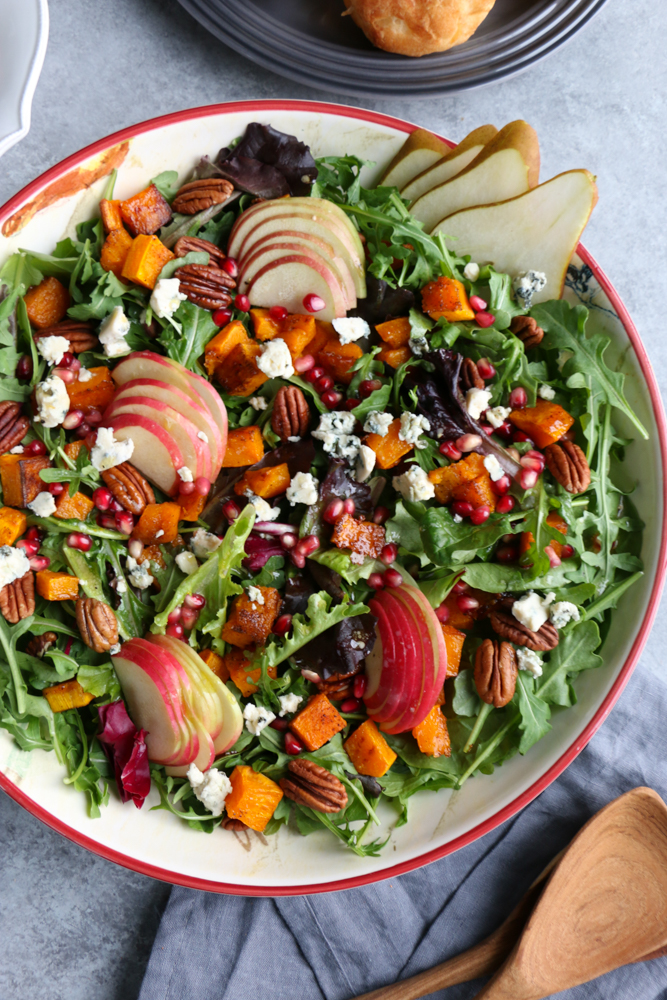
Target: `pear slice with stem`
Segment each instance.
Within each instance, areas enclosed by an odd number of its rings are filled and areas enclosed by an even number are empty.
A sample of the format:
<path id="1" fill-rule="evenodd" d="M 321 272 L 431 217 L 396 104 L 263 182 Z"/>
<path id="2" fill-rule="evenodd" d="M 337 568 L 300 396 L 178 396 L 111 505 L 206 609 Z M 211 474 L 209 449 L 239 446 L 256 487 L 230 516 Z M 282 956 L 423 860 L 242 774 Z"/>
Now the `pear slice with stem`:
<path id="1" fill-rule="evenodd" d="M 457 212 L 438 223 L 434 231 L 444 235 L 449 248 L 459 256 L 469 255 L 478 264 L 493 264 L 497 271 L 509 273 L 513 277 L 529 270 L 543 272 L 547 279 L 546 286 L 533 297 L 535 303 L 561 296 L 569 263 L 597 200 L 597 189 L 594 176 L 586 169 L 578 169 L 565 172 L 517 197 L 497 203 L 477 206 Z"/>
<path id="2" fill-rule="evenodd" d="M 452 147 L 427 130 L 421 129 L 415 129 L 410 135 L 384 171 L 378 183 L 383 186 L 394 186 L 400 189 L 414 177 L 452 151 Z"/>
<path id="3" fill-rule="evenodd" d="M 446 155 L 410 180 L 401 190 L 401 196 L 412 202 L 427 191 L 449 179 L 459 173 L 473 161 L 490 141 L 498 134 L 498 130 L 493 125 L 484 125 L 474 130 Z"/>
<path id="4" fill-rule="evenodd" d="M 468 166 L 453 177 L 423 194 L 410 207 L 410 212 L 423 223 L 427 232 L 431 232 L 440 220 L 458 211 L 475 205 L 496 203 L 522 194 L 538 184 L 540 159 L 538 138 L 533 128 L 525 122 L 519 120 L 508 124 L 488 143 Z"/>

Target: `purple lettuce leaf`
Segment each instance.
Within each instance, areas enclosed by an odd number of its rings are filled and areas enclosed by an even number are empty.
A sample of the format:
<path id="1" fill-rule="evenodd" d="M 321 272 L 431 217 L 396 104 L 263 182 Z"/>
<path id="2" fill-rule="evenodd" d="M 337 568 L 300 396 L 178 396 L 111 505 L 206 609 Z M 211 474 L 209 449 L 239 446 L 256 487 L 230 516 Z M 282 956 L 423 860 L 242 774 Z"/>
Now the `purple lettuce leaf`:
<path id="1" fill-rule="evenodd" d="M 262 198 L 273 199 L 289 194 L 296 196 L 307 196 L 318 173 L 316 165 L 308 147 L 294 136 L 277 131 L 270 126 L 255 122 L 249 124 L 241 141 L 233 149 L 223 148 L 218 155 L 216 165 L 221 174 L 241 189 Z"/>
<path id="2" fill-rule="evenodd" d="M 110 762 L 113 766 L 118 789 L 122 802 L 132 800 L 137 808 L 141 808 L 150 790 L 150 773 L 147 749 L 145 741 L 146 731 L 142 729 L 138 731 L 129 716 L 123 701 L 119 701 L 98 707 L 98 711 L 102 728 L 98 738 Z"/>
<path id="3" fill-rule="evenodd" d="M 375 624 L 377 620 L 374 615 L 367 613 L 351 618 L 347 618 L 325 631 L 294 653 L 292 658 L 300 669 L 307 669 L 326 679 L 334 675 L 348 676 L 358 672 L 360 663 L 371 651 L 376 640 Z"/>
<path id="4" fill-rule="evenodd" d="M 406 288 L 391 288 L 385 280 L 377 278 L 368 271 L 366 278 L 367 292 L 366 298 L 358 301 L 357 307 L 348 314 L 352 316 L 358 316 L 364 319 L 372 326 L 400 316 L 406 316 L 415 305 L 415 297 L 413 292 Z"/>

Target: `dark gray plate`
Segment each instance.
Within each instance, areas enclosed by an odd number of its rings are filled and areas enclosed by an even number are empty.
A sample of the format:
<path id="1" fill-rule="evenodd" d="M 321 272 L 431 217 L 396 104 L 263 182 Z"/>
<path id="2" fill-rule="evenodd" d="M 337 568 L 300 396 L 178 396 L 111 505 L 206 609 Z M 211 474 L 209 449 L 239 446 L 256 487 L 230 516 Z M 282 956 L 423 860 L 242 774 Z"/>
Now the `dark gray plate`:
<path id="1" fill-rule="evenodd" d="M 488 84 L 520 72 L 560 46 L 598 12 L 607 0 L 499 0 L 469 42 L 450 50 L 417 59 L 386 53 L 373 47 L 349 17 L 341 17 L 344 0 L 179 0 L 182 6 L 219 39 L 257 63 L 281 75 L 313 87 L 358 96 L 440 96 Z"/>

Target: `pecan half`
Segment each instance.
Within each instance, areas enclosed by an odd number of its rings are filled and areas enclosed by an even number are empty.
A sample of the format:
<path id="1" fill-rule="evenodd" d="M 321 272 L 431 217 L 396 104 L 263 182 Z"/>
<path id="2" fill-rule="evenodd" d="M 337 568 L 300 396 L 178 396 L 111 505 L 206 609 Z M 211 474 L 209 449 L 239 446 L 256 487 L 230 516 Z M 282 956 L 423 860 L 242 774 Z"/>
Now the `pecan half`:
<path id="1" fill-rule="evenodd" d="M 589 487 L 591 480 L 590 468 L 582 449 L 572 441 L 566 439 L 562 439 L 557 443 L 547 446 L 544 452 L 547 467 L 555 479 L 569 492 L 575 494 L 583 492 Z"/>
<path id="2" fill-rule="evenodd" d="M 544 336 L 544 330 L 540 328 L 532 317 L 526 315 L 513 317 L 510 327 L 510 331 L 518 337 L 523 343 L 526 350 L 538 346 L 541 342 Z"/>
<path id="3" fill-rule="evenodd" d="M 180 282 L 180 291 L 187 296 L 190 301 L 206 309 L 215 310 L 225 307 L 231 303 L 232 299 L 230 291 L 236 288 L 236 283 L 233 278 L 220 268 L 210 265 L 189 264 L 182 267 L 177 271 Z"/>
<path id="4" fill-rule="evenodd" d="M 281 439 L 284 444 L 290 437 L 303 437 L 308 430 L 310 419 L 310 411 L 303 393 L 300 389 L 294 386 L 287 386 L 280 389 L 275 397 L 271 423 L 273 430 Z"/>
<path id="5" fill-rule="evenodd" d="M 25 416 L 21 414 L 21 404 L 16 402 L 2 401 L 0 405 L 0 452 L 6 452 L 20 443 L 30 427 L 30 420 Z"/>
<path id="6" fill-rule="evenodd" d="M 525 646 L 537 652 L 544 652 L 552 650 L 559 644 L 558 630 L 549 622 L 545 622 L 537 632 L 533 632 L 516 619 L 510 610 L 515 600 L 504 601 L 504 602 L 489 613 L 489 621 L 494 631 L 503 638 L 516 645 Z"/>
<path id="7" fill-rule="evenodd" d="M 222 828 L 228 830 L 235 832 L 239 832 L 248 829 L 247 825 L 239 820 L 226 816 L 222 819 L 221 824 Z"/>
<path id="8" fill-rule="evenodd" d="M 57 641 L 57 633 L 48 631 L 40 635 L 33 637 L 28 643 L 25 650 L 27 654 L 42 659 L 45 654 Z"/>
<path id="9" fill-rule="evenodd" d="M 225 253 L 221 249 L 211 242 L 207 240 L 194 237 L 189 237 L 185 236 L 179 238 L 173 248 L 174 255 L 179 258 L 185 257 L 190 252 L 205 252 L 209 254 L 209 264 L 220 267 L 227 258 Z M 176 276 L 179 276 L 177 271 Z"/>
<path id="10" fill-rule="evenodd" d="M 172 209 L 180 214 L 192 215 L 209 208 L 216 204 L 221 204 L 228 200 L 234 189 L 233 184 L 224 179 L 211 178 L 192 181 L 182 186 L 177 193 L 172 204 Z"/>
<path id="11" fill-rule="evenodd" d="M 124 462 L 102 473 L 102 479 L 117 501 L 127 510 L 136 515 L 140 515 L 147 505 L 155 503 L 155 495 L 148 481 L 128 462 Z"/>
<path id="12" fill-rule="evenodd" d="M 34 572 L 30 569 L 24 576 L 8 584 L 0 590 L 0 610 L 5 619 L 11 624 L 15 624 L 35 613 L 34 580 Z"/>
<path id="13" fill-rule="evenodd" d="M 93 324 L 89 322 L 72 320 L 66 320 L 53 326 L 42 329 L 34 334 L 35 341 L 43 337 L 54 336 L 61 336 L 68 340 L 71 353 L 81 353 L 97 348 L 99 344 L 98 338 L 93 332 Z"/>
<path id="14" fill-rule="evenodd" d="M 300 804 L 324 813 L 338 812 L 347 805 L 348 797 L 344 786 L 337 777 L 326 769 L 306 759 L 291 760 L 288 766 L 289 774 L 278 783 L 287 797 Z"/>
<path id="15" fill-rule="evenodd" d="M 326 679 L 321 680 L 317 682 L 319 692 L 326 694 L 330 700 L 342 700 L 351 697 L 353 692 L 353 685 L 355 674 L 344 675 L 338 674 L 334 674 Z"/>
<path id="16" fill-rule="evenodd" d="M 461 388 L 466 391 L 472 388 L 484 389 L 486 383 L 479 373 L 477 366 L 474 360 L 470 358 L 464 358 L 461 367 L 460 378 Z"/>
<path id="17" fill-rule="evenodd" d="M 510 702 L 515 692 L 518 665 L 515 650 L 509 642 L 500 642 L 496 640 L 485 639 L 475 654 L 474 678 L 479 697 L 485 702 L 497 708 L 501 708 Z"/>
<path id="18" fill-rule="evenodd" d="M 83 642 L 97 653 L 107 652 L 118 643 L 118 626 L 114 612 L 106 603 L 92 598 L 78 598 L 76 604 L 76 619 Z"/>

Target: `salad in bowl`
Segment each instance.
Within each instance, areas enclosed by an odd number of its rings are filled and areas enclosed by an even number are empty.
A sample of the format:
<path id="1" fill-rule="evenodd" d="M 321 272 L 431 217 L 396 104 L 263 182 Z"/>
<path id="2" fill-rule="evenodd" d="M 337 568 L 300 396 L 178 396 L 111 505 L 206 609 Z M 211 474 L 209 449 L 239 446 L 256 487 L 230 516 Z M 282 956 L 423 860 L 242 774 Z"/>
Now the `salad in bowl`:
<path id="1" fill-rule="evenodd" d="M 198 831 L 269 837 L 284 826 L 302 835 L 325 831 L 361 858 L 379 855 L 391 830 L 410 822 L 409 799 L 483 779 L 515 754 L 525 755 L 551 729 L 553 718 L 576 702 L 577 675 L 603 664 L 605 638 L 618 600 L 641 578 L 641 524 L 623 468 L 624 452 L 648 432 L 625 398 L 622 373 L 604 360 L 609 338 L 587 330 L 588 309 L 562 299 L 571 259 L 597 198 L 593 176 L 573 169 L 539 185 L 538 137 L 525 122 L 477 128 L 452 150 L 423 129 L 413 132 L 373 187 L 362 186 L 363 159 L 347 153 L 314 158 L 305 142 L 255 121 L 214 157 L 203 156 L 189 176 L 164 170 L 127 198 L 114 198 L 115 170 L 109 175 L 98 212 L 48 253 L 19 249 L 0 269 L 0 683 L 1 725 L 23 750 L 51 750 L 95 818 L 113 795 L 140 808 L 156 790 L 161 808 Z"/>

